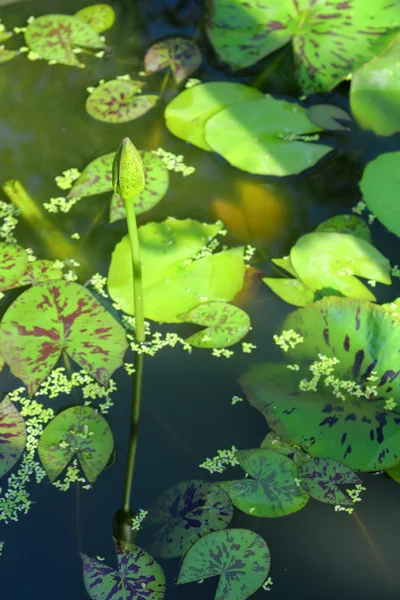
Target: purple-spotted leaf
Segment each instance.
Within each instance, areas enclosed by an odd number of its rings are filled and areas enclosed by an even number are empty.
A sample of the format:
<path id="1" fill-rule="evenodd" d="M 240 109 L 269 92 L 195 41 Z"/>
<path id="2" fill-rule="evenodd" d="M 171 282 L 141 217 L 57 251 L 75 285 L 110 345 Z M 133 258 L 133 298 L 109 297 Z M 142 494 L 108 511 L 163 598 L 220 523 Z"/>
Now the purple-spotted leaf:
<path id="1" fill-rule="evenodd" d="M 5 312 L 0 325 L 0 344 L 3 356 L 15 376 L 20 378 L 26 385 L 30 394 L 33 394 L 50 373 L 58 361 L 62 352 L 66 352 L 76 363 L 100 383 L 106 385 L 112 373 L 121 365 L 127 345 L 124 329 L 94 297 L 86 288 L 76 283 L 60 280 L 36 285 L 22 293 Z"/>
<path id="2" fill-rule="evenodd" d="M 352 121 L 351 117 L 341 108 L 333 105 L 323 104 L 319 104 L 311 106 L 307 110 L 307 116 L 312 122 L 323 130 L 334 131 L 345 131 L 349 130 L 349 125 Z"/>
<path id="3" fill-rule="evenodd" d="M 184 314 L 180 315 L 180 319 L 183 321 L 207 327 L 184 340 L 191 345 L 202 348 L 224 348 L 235 344 L 241 340 L 248 332 L 251 326 L 251 322 L 249 317 L 245 311 L 233 305 L 223 302 L 210 302 L 198 306 Z"/>
<path id="4" fill-rule="evenodd" d="M 92 600 L 163 600 L 165 592 L 165 577 L 162 569 L 149 553 L 138 546 L 133 545 L 129 551 L 123 549 L 120 544 L 115 543 L 118 565 L 117 571 L 100 561 L 82 553 L 84 583 L 87 592 Z"/>
<path id="5" fill-rule="evenodd" d="M 201 64 L 202 60 L 201 53 L 195 42 L 187 38 L 179 37 L 173 37 L 157 42 L 150 47 L 145 56 L 144 61 L 146 74 L 150 74 L 166 68 L 170 66 L 175 82 L 179 84 L 197 70 Z"/>
<path id="6" fill-rule="evenodd" d="M 235 506 L 244 512 L 257 517 L 272 518 L 289 515 L 302 509 L 309 500 L 309 495 L 296 483 L 297 471 L 297 466 L 294 461 L 281 453 L 261 448 L 262 449 L 243 450 L 239 451 L 236 456 L 242 468 L 251 477 L 240 480 L 219 482 L 220 487 L 227 492 Z"/>
<path id="7" fill-rule="evenodd" d="M 89 24 L 96 32 L 101 33 L 112 27 L 115 20 L 115 13 L 113 8 L 107 4 L 95 4 L 83 8 L 76 13 L 74 16 Z"/>
<path id="8" fill-rule="evenodd" d="M 5 46 L 0 46 L 0 64 L 3 63 L 7 62 L 12 59 L 19 54 L 19 50 L 10 50 L 3 47 Z"/>
<path id="9" fill-rule="evenodd" d="M 0 290 L 6 290 L 22 277 L 28 266 L 28 256 L 23 248 L 15 244 L 8 244 L 0 242 Z"/>
<path id="10" fill-rule="evenodd" d="M 143 115 L 155 106 L 159 96 L 154 94 L 148 95 L 139 94 L 146 83 L 140 81 L 124 80 L 115 79 L 101 84 L 90 94 L 86 102 L 86 110 L 90 116 L 97 120 L 108 123 L 124 123 L 135 119 Z"/>
<path id="11" fill-rule="evenodd" d="M 189 546 L 205 533 L 226 528 L 232 519 L 233 509 L 230 498 L 218 485 L 199 480 L 186 480 L 172 486 L 161 495 L 150 510 L 146 523 L 157 528 L 151 539 L 148 550 L 157 557 L 168 558 L 181 556 Z"/>
<path id="12" fill-rule="evenodd" d="M 24 450 L 26 442 L 26 429 L 24 420 L 13 403 L 6 397 L 0 404 L 0 478 L 6 474 L 18 461 Z"/>
<path id="13" fill-rule="evenodd" d="M 89 163 L 84 169 L 78 178 L 74 183 L 67 196 L 68 199 L 85 197 L 112 191 L 112 166 L 115 153 L 113 152 L 100 156 Z"/>
<path id="14" fill-rule="evenodd" d="M 19 279 L 5 289 L 11 289 L 29 285 L 36 285 L 43 282 L 48 281 L 61 279 L 63 274 L 63 270 L 54 266 L 54 261 L 46 260 L 36 260 L 35 262 L 29 263 L 27 269 Z"/>
<path id="15" fill-rule="evenodd" d="M 310 459 L 308 456 L 300 447 L 294 447 L 290 445 L 274 432 L 269 432 L 265 437 L 261 443 L 260 448 L 272 450 L 281 454 L 287 456 L 294 461 L 297 466 L 300 466 Z"/>
<path id="16" fill-rule="evenodd" d="M 351 469 L 335 460 L 324 458 L 316 458 L 306 462 L 299 468 L 298 473 L 302 488 L 312 497 L 321 502 L 337 505 L 352 505 L 354 502 L 348 494 L 344 493 L 338 486 L 346 486 L 346 490 L 349 486 L 354 486 L 362 484 L 361 480 Z"/>
<path id="17" fill-rule="evenodd" d="M 270 567 L 270 554 L 267 544 L 262 537 L 251 531 L 243 529 L 228 529 L 207 534 L 202 537 L 189 548 L 183 559 L 177 583 L 182 584 L 198 581 L 211 577 L 220 576 L 218 586 L 214 600 L 245 600 L 251 596 L 261 587 L 268 575 Z"/>
<path id="18" fill-rule="evenodd" d="M 41 462 L 49 478 L 53 483 L 66 467 L 74 456 L 76 456 L 88 481 L 94 482 L 107 464 L 113 449 L 113 438 L 111 430 L 107 422 L 101 414 L 93 408 L 88 406 L 74 406 L 61 412 L 47 425 L 42 434 L 38 446 L 38 451 Z"/>
<path id="19" fill-rule="evenodd" d="M 355 215 L 343 214 L 332 217 L 321 223 L 316 227 L 315 231 L 324 232 L 349 233 L 366 241 L 372 243 L 371 233 L 368 224 L 362 219 Z"/>
<path id="20" fill-rule="evenodd" d="M 76 17 L 67 15 L 45 15 L 37 18 L 28 25 L 25 31 L 25 41 L 30 50 L 36 53 L 42 58 L 48 61 L 52 61 L 69 66 L 81 67 L 85 65 L 78 60 L 78 55 L 74 51 L 76 47 L 99 49 L 104 48 L 104 42 L 102 42 L 97 32 L 88 24 Z"/>

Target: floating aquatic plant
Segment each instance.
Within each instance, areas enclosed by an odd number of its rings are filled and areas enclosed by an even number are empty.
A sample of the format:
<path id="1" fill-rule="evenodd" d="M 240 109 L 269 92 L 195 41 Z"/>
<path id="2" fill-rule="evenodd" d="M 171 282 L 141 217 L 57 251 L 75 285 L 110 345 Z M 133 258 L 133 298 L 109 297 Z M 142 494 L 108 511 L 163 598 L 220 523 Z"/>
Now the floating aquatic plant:
<path id="1" fill-rule="evenodd" d="M 86 102 L 86 110 L 90 116 L 97 120 L 108 123 L 124 123 L 135 119 L 143 115 L 156 105 L 158 96 L 154 94 L 146 95 L 140 93 L 146 84 L 141 81 L 135 81 L 128 79 L 116 79 L 106 82 L 102 82 L 90 93 Z"/>
<path id="2" fill-rule="evenodd" d="M 200 67 L 202 60 L 201 53 L 195 42 L 187 38 L 181 37 L 171 37 L 157 42 L 151 46 L 145 55 L 144 62 L 146 74 L 150 74 L 164 69 L 170 67 L 175 82 L 179 84 L 187 78 Z"/>

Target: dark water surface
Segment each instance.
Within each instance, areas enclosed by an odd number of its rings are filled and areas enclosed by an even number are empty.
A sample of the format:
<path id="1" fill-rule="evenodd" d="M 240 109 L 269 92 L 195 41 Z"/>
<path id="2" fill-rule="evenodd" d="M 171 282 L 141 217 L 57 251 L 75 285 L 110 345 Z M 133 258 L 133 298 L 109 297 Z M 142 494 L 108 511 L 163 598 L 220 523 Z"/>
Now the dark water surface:
<path id="1" fill-rule="evenodd" d="M 0 182 L 17 177 L 39 203 L 59 194 L 53 178 L 69 167 L 82 168 L 100 154 L 113 151 L 124 137 L 129 135 L 139 148 L 149 150 L 160 146 L 184 157 L 187 164 L 196 166 L 196 174 L 186 178 L 172 173 L 169 191 L 160 204 L 139 218 L 140 223 L 172 217 L 213 221 L 217 218 L 215 201 L 224 200 L 237 207 L 247 183 L 254 181 L 287 210 L 283 222 L 276 222 L 273 230 L 257 241 L 256 265 L 266 276 L 274 273 L 265 257 L 285 255 L 299 235 L 309 232 L 321 221 L 340 212 L 349 212 L 361 197 L 357 185 L 365 163 L 379 153 L 400 148 L 397 138 L 382 140 L 358 131 L 334 139 L 337 150 L 313 170 L 283 183 L 263 177 L 254 178 L 227 165 L 221 158 L 190 146 L 172 136 L 163 125 L 163 104 L 137 120 L 121 126 L 92 121 L 85 111 L 86 88 L 103 78 L 140 71 L 145 50 L 159 36 L 180 33 L 200 38 L 201 30 L 197 25 L 201 10 L 195 2 L 184 2 L 179 12 L 173 9 L 174 1 L 111 2 L 117 13 L 117 24 L 104 35 L 115 53 L 105 61 L 88 57 L 86 70 L 28 61 L 21 56 L 0 67 Z M 145 361 L 143 408 L 133 497 L 135 508 L 147 508 L 169 485 L 188 478 L 218 479 L 197 466 L 206 458 L 214 456 L 219 448 L 257 448 L 267 431 L 263 417 L 245 403 L 231 406 L 232 395 L 242 395 L 236 379 L 253 362 L 278 357 L 270 338 L 291 308 L 276 297 L 258 279 L 243 306 L 252 318 L 253 330 L 247 340 L 258 345 L 254 355 L 237 354 L 228 360 L 197 351 L 190 356 L 178 349 L 168 349 Z M 399 518 L 400 486 L 383 476 L 362 474 L 367 490 L 356 510 L 357 518 L 312 500 L 297 514 L 277 519 L 255 519 L 237 511 L 231 526 L 253 529 L 265 538 L 272 552 L 272 592 L 258 591 L 253 597 L 283 600 L 393 600 L 400 595 Z M 58 491 L 47 480 L 30 488 L 35 504 L 17 523 L 0 524 L 0 540 L 7 542 L 0 563 L 0 599 L 86 600 L 79 553 L 104 556 L 108 565 L 115 565 L 112 543 L 112 518 L 121 501 L 131 395 L 131 379 L 120 370 L 114 376 L 119 389 L 108 417 L 115 438 L 116 463 L 101 475 L 91 491 Z M 83 241 L 75 244 L 77 260 L 84 258 L 86 265 L 80 272 L 81 282 L 97 271 L 106 275 L 112 248 L 126 231 L 123 223 L 108 225 L 109 194 L 81 200 L 68 214 L 55 217 L 67 236 L 78 230 Z M 51 13 L 72 13 L 89 3 L 79 0 L 31 0 L 0 9 L 0 16 L 7 27 L 22 26 L 27 16 Z M 179 571 L 179 560 L 160 561 L 168 577 L 166 600 L 212 600 L 217 581 L 177 586 L 172 583 Z M 376 223 L 372 230 L 375 244 L 394 264 L 398 263 L 398 240 Z M 32 247 L 40 258 L 45 258 L 43 240 L 27 224 L 21 224 L 16 232 L 21 245 Z M 203 80 L 226 79 L 230 74 L 219 71 L 204 40 L 205 65 L 197 76 Z M 264 84 L 265 91 L 281 94 L 290 92 L 290 84 L 274 72 L 270 85 Z M 0 377 L 1 394 L 18 387 L 19 383 L 5 371 Z M 388 301 L 398 296 L 394 288 L 378 290 L 379 301 Z M 148 90 L 158 92 L 163 76 L 156 75 L 148 79 Z M 346 87 L 330 96 L 346 108 Z M 242 240 L 231 229 L 227 242 L 238 245 Z M 164 98 L 168 101 L 177 92 L 171 83 Z M 242 477 L 241 469 L 229 471 L 228 478 Z M 146 548 L 146 532 L 141 533 L 137 541 Z"/>

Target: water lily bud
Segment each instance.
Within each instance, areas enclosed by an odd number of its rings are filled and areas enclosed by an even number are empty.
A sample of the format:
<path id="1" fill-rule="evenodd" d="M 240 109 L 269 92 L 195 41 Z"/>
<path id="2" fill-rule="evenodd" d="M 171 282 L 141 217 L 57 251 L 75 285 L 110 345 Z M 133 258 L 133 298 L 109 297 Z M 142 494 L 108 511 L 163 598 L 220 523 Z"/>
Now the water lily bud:
<path id="1" fill-rule="evenodd" d="M 126 200 L 132 199 L 143 191 L 145 184 L 144 170 L 140 154 L 132 142 L 129 138 L 124 138 L 114 158 L 112 173 L 112 185 L 115 192 L 120 195 Z"/>

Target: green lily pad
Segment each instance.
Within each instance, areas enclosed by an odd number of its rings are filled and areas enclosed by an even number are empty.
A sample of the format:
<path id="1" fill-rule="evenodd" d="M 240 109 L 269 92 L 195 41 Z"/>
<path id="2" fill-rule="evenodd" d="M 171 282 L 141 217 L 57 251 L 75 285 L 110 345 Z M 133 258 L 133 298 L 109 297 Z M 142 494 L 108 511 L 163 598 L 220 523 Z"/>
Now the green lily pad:
<path id="1" fill-rule="evenodd" d="M 262 449 L 244 450 L 238 451 L 236 456 L 242 468 L 253 479 L 247 478 L 239 480 L 219 482 L 220 486 L 230 497 L 234 506 L 246 513 L 257 517 L 272 518 L 289 515 L 302 509 L 309 500 L 309 495 L 296 483 L 297 471 L 297 466 L 294 461 L 281 453 L 261 448 Z"/>
<path id="2" fill-rule="evenodd" d="M 0 290 L 5 290 L 12 286 L 22 277 L 28 266 L 28 256 L 23 248 L 15 244 L 7 244 L 0 241 Z"/>
<path id="3" fill-rule="evenodd" d="M 53 483 L 74 457 L 76 456 L 88 481 L 94 482 L 107 464 L 113 449 L 113 438 L 111 430 L 107 422 L 101 414 L 93 408 L 88 406 L 74 406 L 59 413 L 45 428 L 39 441 L 38 448 L 39 458 L 49 478 Z"/>
<path id="4" fill-rule="evenodd" d="M 352 122 L 351 118 L 346 111 L 337 106 L 325 104 L 319 104 L 311 106 L 307 110 L 307 116 L 312 122 L 323 130 L 334 131 L 348 131 L 349 128 L 348 124 Z M 341 124 L 343 123 L 347 123 L 347 125 Z"/>
<path id="5" fill-rule="evenodd" d="M 241 340 L 248 332 L 251 326 L 251 322 L 249 317 L 245 311 L 233 305 L 222 302 L 211 302 L 197 306 L 187 313 L 180 315 L 182 321 L 193 323 L 206 326 L 206 328 L 194 334 L 184 341 L 196 347 L 209 348 L 224 348 L 235 344 Z"/>
<path id="6" fill-rule="evenodd" d="M 381 305 L 384 309 L 388 311 L 392 316 L 396 317 L 400 317 L 400 298 L 398 298 L 393 301 L 389 303 L 385 303 Z"/>
<path id="7" fill-rule="evenodd" d="M 350 96 L 350 106 L 355 119 L 365 129 L 371 130 L 378 135 L 388 136 L 400 131 L 400 34 L 384 50 L 381 55 L 374 58 L 355 72 L 352 78 Z"/>
<path id="8" fill-rule="evenodd" d="M 12 289 L 29 285 L 35 285 L 47 281 L 61 279 L 63 275 L 62 269 L 54 267 L 54 261 L 48 260 L 37 260 L 31 263 L 28 263 L 28 267 L 21 277 L 16 281 L 8 286 L 7 289 Z"/>
<path id="9" fill-rule="evenodd" d="M 398 175 L 400 167 L 400 152 L 383 153 L 369 163 L 366 167 L 361 178 L 360 187 L 364 200 L 368 208 L 388 230 L 400 237 L 400 214 L 399 205 L 400 183 Z"/>
<path id="10" fill-rule="evenodd" d="M 231 165 L 254 174 L 281 176 L 297 174 L 314 165 L 333 148 L 324 145 L 313 143 L 314 139 L 318 139 L 318 135 L 309 136 L 321 130 L 307 118 L 306 109 L 297 104 L 265 96 L 265 97 L 247 102 L 241 102 L 220 111 L 206 122 L 205 129 L 206 141 L 212 149 L 222 155 Z"/>
<path id="11" fill-rule="evenodd" d="M 330 289 L 333 294 L 369 300 L 375 300 L 374 294 L 354 276 L 356 275 L 388 285 L 391 283 L 390 273 L 391 269 L 389 261 L 372 245 L 363 239 L 350 234 L 331 232 L 314 232 L 301 237 L 291 249 L 290 256 L 292 264 L 300 280 L 311 290 L 323 292 Z"/>
<path id="12" fill-rule="evenodd" d="M 115 543 L 118 565 L 117 571 L 100 561 L 92 558 L 85 554 L 81 553 L 83 564 L 83 576 L 86 590 L 92 600 L 163 600 L 165 592 L 165 577 L 162 569 L 149 553 L 138 546 L 133 545 L 128 552 L 119 544 Z"/>
<path id="13" fill-rule="evenodd" d="M 12 37 L 13 37 L 14 33 L 10 31 L 2 30 L 2 27 L 4 27 L 1 23 L 0 26 L 0 43 L 2 43 L 5 41 L 6 41 Z"/>
<path id="14" fill-rule="evenodd" d="M 400 463 L 388 469 L 386 469 L 386 473 L 395 481 L 398 483 L 400 483 Z"/>
<path id="15" fill-rule="evenodd" d="M 139 228 L 143 281 L 144 309 L 146 318 L 161 322 L 182 322 L 180 316 L 202 303 L 213 301 L 230 302 L 241 288 L 244 280 L 245 264 L 243 259 L 244 247 L 236 248 L 200 258 L 195 258 L 219 232 L 223 227 L 222 223 L 212 224 L 203 224 L 192 219 L 180 220 L 170 217 L 161 223 L 149 223 Z M 126 313 L 134 315 L 132 272 L 130 256 L 130 244 L 128 236 L 124 236 L 114 249 L 108 276 L 108 291 L 114 301 L 118 302 Z"/>
<path id="16" fill-rule="evenodd" d="M 103 193 L 108 192 L 112 190 L 112 166 L 115 152 L 111 152 L 100 156 L 89 163 L 84 169 L 74 183 L 67 196 L 68 199 L 86 197 Z"/>
<path id="17" fill-rule="evenodd" d="M 207 120 L 220 111 L 237 103 L 263 98 L 263 94 L 257 89 L 241 84 L 230 82 L 211 82 L 194 86 L 183 91 L 167 105 L 164 113 L 167 129 L 177 137 L 206 150 L 212 150 L 205 137 L 204 128 Z"/>
<path id="18" fill-rule="evenodd" d="M 6 397 L 0 404 L 0 478 L 4 476 L 17 462 L 23 453 L 26 443 L 26 426 L 23 418 L 13 403 Z"/>
<path id="19" fill-rule="evenodd" d="M 283 300 L 288 303 L 297 306 L 304 306 L 314 301 L 315 295 L 313 291 L 296 278 L 263 278 L 262 281 L 277 295 Z"/>
<path id="20" fill-rule="evenodd" d="M 220 57 L 236 69 L 247 67 L 280 48 L 292 40 L 295 63 L 300 84 L 306 94 L 330 90 L 365 62 L 372 58 L 389 43 L 400 23 L 399 10 L 394 1 L 388 4 L 387 0 L 354 0 L 350 2 L 341 0 L 320 0 L 316 3 L 309 0 L 272 2 L 256 0 L 240 0 L 233 2 L 226 0 L 215 0 L 207 29 L 209 37 Z"/>
<path id="21" fill-rule="evenodd" d="M 84 66 L 79 60 L 77 55 L 73 50 L 78 47 L 97 49 L 101 50 L 105 46 L 97 32 L 89 25 L 77 17 L 66 15 L 45 15 L 37 18 L 28 25 L 25 31 L 25 40 L 27 45 L 31 51 L 36 53 L 42 58 L 48 61 L 52 61 L 69 66 L 81 67 Z"/>
<path id="22" fill-rule="evenodd" d="M 144 60 L 146 74 L 150 74 L 162 70 L 170 66 L 174 80 L 177 84 L 181 83 L 200 67 L 202 60 L 201 53 L 196 43 L 187 38 L 179 37 L 174 37 L 162 40 L 152 45 L 146 53 Z"/>
<path id="23" fill-rule="evenodd" d="M 107 4 L 95 4 L 83 8 L 76 13 L 75 16 L 89 24 L 96 32 L 101 33 L 112 27 L 115 20 L 115 13 L 113 8 Z"/>
<path id="24" fill-rule="evenodd" d="M 122 363 L 127 343 L 124 329 L 92 295 L 86 288 L 76 283 L 61 280 L 37 284 L 23 292 L 11 305 L 4 314 L 0 326 L 0 345 L 3 355 L 13 374 L 24 382 L 31 395 L 48 376 L 64 351 L 81 367 L 100 383 L 106 385 L 111 375 Z"/>
<path id="25" fill-rule="evenodd" d="M 181 556 L 189 546 L 205 533 L 226 528 L 233 517 L 233 508 L 229 496 L 216 484 L 198 480 L 186 480 L 172 486 L 165 492 L 161 496 L 150 510 L 146 522 L 152 526 L 157 526 L 157 531 L 152 535 L 148 550 L 154 555 L 164 558 L 171 558 Z"/>
<path id="26" fill-rule="evenodd" d="M 312 497 L 321 502 L 337 505 L 341 505 L 346 506 L 354 504 L 352 499 L 337 486 L 348 485 L 354 486 L 362 483 L 361 479 L 349 468 L 335 460 L 324 458 L 316 458 L 306 462 L 299 468 L 298 475 L 301 480 L 301 487 Z"/>
<path id="27" fill-rule="evenodd" d="M 275 264 L 289 273 L 294 277 L 296 277 L 296 274 L 290 259 L 290 255 L 282 258 L 272 258 L 271 261 Z"/>
<path id="28" fill-rule="evenodd" d="M 154 94 L 150 95 L 140 95 L 142 89 L 146 84 L 140 81 L 124 80 L 115 79 L 101 84 L 88 96 L 86 103 L 86 110 L 90 116 L 97 120 L 108 123 L 124 123 L 135 119 L 143 115 L 153 108 L 157 102 L 159 96 Z"/>
<path id="29" fill-rule="evenodd" d="M 321 223 L 316 227 L 315 231 L 324 232 L 348 233 L 361 238 L 372 244 L 371 233 L 368 224 L 358 216 L 354 215 L 342 214 L 344 215 L 336 215 Z"/>
<path id="30" fill-rule="evenodd" d="M 286 456 L 293 460 L 298 467 L 305 463 L 309 458 L 307 454 L 299 447 L 294 447 L 290 445 L 274 432 L 269 432 L 265 437 L 261 443 L 260 448 L 267 449 L 277 452 Z"/>
<path id="31" fill-rule="evenodd" d="M 7 62 L 12 59 L 19 54 L 19 51 L 15 50 L 9 50 L 5 48 L 3 47 L 5 46 L 0 46 L 0 64 L 3 63 Z"/>

